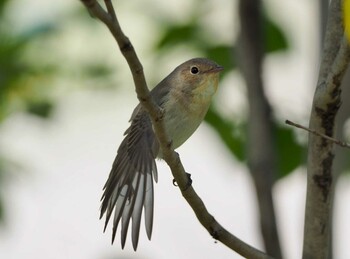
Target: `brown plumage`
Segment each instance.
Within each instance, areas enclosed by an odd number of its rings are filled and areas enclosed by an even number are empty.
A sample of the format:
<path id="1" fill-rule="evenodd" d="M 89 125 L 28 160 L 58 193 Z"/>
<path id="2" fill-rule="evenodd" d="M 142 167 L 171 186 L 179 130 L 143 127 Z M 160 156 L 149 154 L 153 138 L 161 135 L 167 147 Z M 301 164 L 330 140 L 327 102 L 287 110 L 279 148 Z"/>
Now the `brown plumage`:
<path id="1" fill-rule="evenodd" d="M 112 240 L 113 244 L 119 223 L 121 223 L 121 244 L 124 249 L 130 220 L 132 221 L 132 228 L 131 232 L 133 248 L 137 250 L 142 211 L 144 210 L 145 223 L 147 236 L 151 239 L 153 224 L 153 211 L 154 205 L 153 176 L 157 183 L 157 169 L 155 161 L 156 157 L 162 157 L 157 140 L 154 133 L 149 116 L 140 103 L 135 109 L 130 119 L 131 125 L 126 131 L 124 135 L 126 135 L 119 148 L 103 192 L 100 219 L 106 213 L 105 230 L 114 210 Z M 185 62 L 179 66 L 155 87 L 150 93 L 158 105 L 165 110 L 164 121 L 167 133 L 173 141 L 174 148 L 179 147 L 191 136 L 201 123 L 209 107 L 211 99 L 217 88 L 219 73 L 223 68 L 212 61 L 202 58 L 196 58 Z"/>

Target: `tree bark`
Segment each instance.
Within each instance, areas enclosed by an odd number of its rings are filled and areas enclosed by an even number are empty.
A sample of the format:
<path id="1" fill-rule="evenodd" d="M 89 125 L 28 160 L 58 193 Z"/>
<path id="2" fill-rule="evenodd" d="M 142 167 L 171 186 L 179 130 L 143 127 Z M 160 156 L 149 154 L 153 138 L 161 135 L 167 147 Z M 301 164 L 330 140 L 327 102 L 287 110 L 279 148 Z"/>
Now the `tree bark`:
<path id="1" fill-rule="evenodd" d="M 278 234 L 272 193 L 272 189 L 276 172 L 276 152 L 274 146 L 275 141 L 273 135 L 273 124 L 270 104 L 265 96 L 262 77 L 263 45 L 261 11 L 261 4 L 260 0 L 241 0 L 239 6 L 241 29 L 238 47 L 238 58 L 240 67 L 246 82 L 248 95 L 249 107 L 248 136 L 247 151 L 248 165 L 255 185 L 260 215 L 260 225 L 266 252 L 275 258 L 282 258 L 282 253 Z"/>
<path id="2" fill-rule="evenodd" d="M 330 141 L 310 133 L 309 136 L 308 159 L 307 193 L 305 217 L 303 259 L 316 258 L 321 259 L 330 257 L 331 241 L 331 218 L 333 207 L 334 187 L 335 183 L 333 171 L 334 149 L 334 143 Z M 341 85 L 342 79 L 350 59 L 350 51 L 347 40 L 344 36 L 344 32 L 341 8 L 342 0 L 333 0 L 330 5 L 323 48 L 319 77 L 314 97 L 310 119 L 309 128 L 315 130 L 328 136 L 333 137 L 335 133 L 335 119 L 341 103 Z"/>

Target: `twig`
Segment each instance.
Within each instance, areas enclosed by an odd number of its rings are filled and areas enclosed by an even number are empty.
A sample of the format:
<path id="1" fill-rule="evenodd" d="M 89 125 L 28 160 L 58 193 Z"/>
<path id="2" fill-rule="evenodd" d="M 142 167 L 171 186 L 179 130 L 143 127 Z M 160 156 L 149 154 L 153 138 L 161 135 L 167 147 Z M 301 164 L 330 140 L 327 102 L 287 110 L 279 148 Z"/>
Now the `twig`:
<path id="1" fill-rule="evenodd" d="M 292 126 L 305 130 L 315 135 L 319 136 L 332 142 L 342 147 L 350 148 L 350 144 L 347 143 L 336 139 L 326 135 L 318 132 L 314 130 L 310 129 L 299 124 L 293 122 L 289 120 L 286 120 L 285 123 Z"/>
<path id="2" fill-rule="evenodd" d="M 215 239 L 221 242 L 244 257 L 249 258 L 256 258 L 267 259 L 271 257 L 242 241 L 223 228 L 207 210 L 203 202 L 194 190 L 192 186 L 187 187 L 188 179 L 178 154 L 172 149 L 171 140 L 166 134 L 162 118 L 163 111 L 156 104 L 150 95 L 145 79 L 142 66 L 131 43 L 122 31 L 118 22 L 111 0 L 105 0 L 105 2 L 108 12 L 103 9 L 96 0 L 81 0 L 88 10 L 92 14 L 103 22 L 109 29 L 117 42 L 122 53 L 127 61 L 132 74 L 138 98 L 143 106 L 150 115 L 155 132 L 160 144 L 164 160 L 165 160 L 171 169 L 173 175 L 181 191 L 183 196 L 189 204 L 195 213 L 198 219 L 201 223 Z"/>

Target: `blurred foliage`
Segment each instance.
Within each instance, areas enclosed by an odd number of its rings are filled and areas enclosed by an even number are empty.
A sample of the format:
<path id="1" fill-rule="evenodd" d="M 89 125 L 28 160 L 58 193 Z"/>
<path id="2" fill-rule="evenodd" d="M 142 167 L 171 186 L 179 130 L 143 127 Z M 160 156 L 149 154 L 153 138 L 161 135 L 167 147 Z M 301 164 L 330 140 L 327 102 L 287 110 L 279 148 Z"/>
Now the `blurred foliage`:
<path id="1" fill-rule="evenodd" d="M 276 149 L 278 150 L 277 165 L 279 174 L 278 177 L 282 177 L 287 175 L 305 162 L 304 160 L 306 148 L 296 141 L 294 134 L 290 127 L 286 127 L 275 122 L 274 129 L 276 140 Z M 220 113 L 216 111 L 214 107 L 211 107 L 206 116 L 206 122 L 213 127 L 223 142 L 232 154 L 241 162 L 245 162 L 246 158 L 245 155 L 246 153 L 245 148 L 246 138 L 245 134 L 247 126 L 246 124 L 237 124 L 232 120 L 224 118 Z"/>
<path id="2" fill-rule="evenodd" d="M 277 163 L 279 174 L 279 178 L 287 175 L 294 170 L 299 166 L 305 163 L 306 148 L 302 145 L 296 141 L 294 133 L 291 127 L 290 127 L 275 123 L 275 129 L 276 143 L 277 147 L 276 148 L 278 152 Z"/>
<path id="3" fill-rule="evenodd" d="M 76 78 L 77 76 L 89 80 L 93 86 L 99 81 L 108 79 L 108 76 L 113 74 L 111 68 L 98 60 L 93 59 L 83 62 L 78 66 L 72 65 L 70 68 L 59 59 L 52 55 L 55 51 L 53 41 L 57 40 L 57 36 L 61 33 L 61 25 L 67 20 L 72 22 L 91 21 L 91 17 L 86 17 L 86 12 L 83 8 L 79 9 L 80 12 L 73 11 L 60 21 L 42 21 L 31 26 L 23 26 L 24 29 L 19 32 L 14 32 L 11 27 L 9 22 L 5 17 L 6 7 L 10 0 L 0 0 L 0 123 L 7 117 L 16 112 L 23 111 L 41 118 L 45 119 L 49 118 L 54 106 L 55 99 L 54 96 L 55 90 L 54 81 L 60 76 L 67 78 Z"/>
<path id="4" fill-rule="evenodd" d="M 47 108 L 53 105 L 48 104 L 47 95 L 47 91 L 42 91 L 42 81 L 47 82 L 48 78 L 55 71 L 39 65 L 35 60 L 26 60 L 24 57 L 28 47 L 32 41 L 56 30 L 51 24 L 41 24 L 18 34 L 14 34 L 9 30 L 9 26 L 0 26 L 0 122 L 2 121 L 13 112 L 20 110 L 24 110 L 39 116 L 47 117 L 51 109 Z M 6 24 L 6 21 L 2 21 L 3 16 L 0 12 L 0 24 Z M 4 4 L 6 1 L 2 1 L 1 11 L 5 11 Z M 41 105 L 45 102 L 47 105 Z"/>
<path id="5" fill-rule="evenodd" d="M 281 28 L 267 16 L 265 12 L 263 19 L 263 33 L 265 42 L 264 43 L 265 49 L 265 53 L 271 53 L 277 51 L 281 51 L 288 50 L 289 47 L 287 39 L 284 34 Z"/>
<path id="6" fill-rule="evenodd" d="M 235 124 L 233 120 L 226 119 L 217 112 L 214 107 L 211 107 L 208 112 L 205 119 L 208 124 L 212 126 L 230 151 L 239 161 L 245 161 L 245 145 L 244 136 L 242 136 L 242 132 L 244 132 L 245 127 L 240 125 Z"/>
<path id="7" fill-rule="evenodd" d="M 223 72 L 223 78 L 233 70 L 237 68 L 237 61 L 235 58 L 235 43 L 226 44 L 222 42 L 209 32 L 199 18 L 203 16 L 198 14 L 199 10 L 193 10 L 193 13 L 188 21 L 181 24 L 163 18 L 162 23 L 164 27 L 163 33 L 158 40 L 155 46 L 157 51 L 161 53 L 180 45 L 184 45 L 188 48 L 192 48 L 199 51 L 204 56 L 214 60 L 226 68 Z M 238 161 L 245 162 L 246 158 L 245 144 L 246 134 L 246 123 L 238 124 L 231 118 L 225 118 L 213 105 L 210 109 L 205 119 L 214 129 L 230 152 L 235 156 Z M 298 167 L 304 164 L 305 147 L 298 143 L 291 127 L 285 127 L 276 122 L 275 123 L 276 148 L 279 156 L 276 160 L 278 164 L 278 178 L 287 175 Z M 262 29 L 264 41 L 264 50 L 267 55 L 280 51 L 287 51 L 289 48 L 287 38 L 281 28 L 264 11 L 262 19 Z M 206 40 L 215 38 L 215 42 Z"/>
<path id="8" fill-rule="evenodd" d="M 71 23 L 84 21 L 94 25 L 97 23 L 87 16 L 84 8 L 73 9 L 71 13 L 65 14 L 65 19 L 55 20 L 48 16 L 47 20 L 41 18 L 37 23 L 13 26 L 11 20 L 17 14 L 11 13 L 10 0 L 0 0 L 0 125 L 9 117 L 19 112 L 23 112 L 47 120 L 53 112 L 55 105 L 57 90 L 55 86 L 55 81 L 59 78 L 74 78 L 79 77 L 79 80 L 86 79 L 92 85 L 96 85 L 100 81 L 104 80 L 102 84 L 106 84 L 106 78 L 113 73 L 112 69 L 104 63 L 95 59 L 82 62 L 80 66 L 71 65 L 68 69 L 66 63 L 62 62 L 54 47 L 63 24 L 68 21 Z M 7 176 L 10 175 L 9 170 L 9 162 L 11 158 L 4 157 L 7 153 L 0 153 L 0 190 L 4 186 Z M 4 199 L 0 194 L 0 221 L 4 220 Z M 61 89 L 58 91 L 62 93 L 67 90 Z M 5 150 L 0 150 L 0 152 L 5 152 Z"/>
<path id="9" fill-rule="evenodd" d="M 43 22 L 20 32 L 14 32 L 11 25 L 5 17 L 8 0 L 0 0 L 0 123 L 16 112 L 20 111 L 35 115 L 45 119 L 49 118 L 54 108 L 55 100 L 52 96 L 53 89 L 52 84 L 53 76 L 57 77 L 58 73 L 62 73 L 61 69 L 64 64 L 59 64 L 59 60 L 50 64 L 41 62 L 44 56 L 52 50 L 43 48 L 42 53 L 30 53 L 33 42 L 42 42 L 42 46 L 45 46 L 45 40 L 52 35 L 57 34 L 59 29 L 59 24 L 48 22 Z M 155 54 L 162 55 L 168 50 L 177 46 L 184 46 L 198 50 L 203 55 L 216 61 L 225 67 L 223 77 L 236 68 L 237 63 L 234 57 L 235 47 L 233 43 L 220 40 L 217 35 L 213 36 L 201 19 L 204 15 L 201 11 L 208 11 L 200 8 L 196 9 L 194 4 L 193 12 L 187 22 L 179 23 L 163 17 L 160 23 L 164 26 L 163 32 L 155 45 Z M 245 131 L 246 125 L 237 123 L 233 120 L 225 118 L 213 106 L 208 113 L 206 120 L 216 131 L 232 154 L 240 161 L 245 162 Z M 279 154 L 281 158 L 280 163 L 281 176 L 286 175 L 302 163 L 301 159 L 302 147 L 297 143 L 290 128 L 283 128 L 277 125 L 276 136 Z M 265 16 L 263 25 L 265 37 L 265 50 L 268 54 L 289 49 L 288 43 L 284 34 L 280 27 L 267 16 Z M 97 82 L 103 80 L 104 84 L 113 71 L 104 61 L 93 60 L 89 62 L 82 62 L 78 72 L 80 76 L 92 78 Z M 92 26 L 97 26 L 95 21 L 86 15 L 86 10 L 82 8 L 61 20 L 62 23 L 70 19 L 70 23 L 78 19 L 83 19 Z M 4 183 L 3 176 L 6 167 L 2 164 L 7 160 L 0 158 L 0 185 Z M 0 196 L 0 221 L 3 217 L 3 203 Z M 68 69 L 63 72 L 76 73 L 73 67 L 73 72 Z M 203 1 L 197 1 L 201 7 Z"/>
<path id="10" fill-rule="evenodd" d="M 165 28 L 163 33 L 156 44 L 156 51 L 160 52 L 181 44 L 199 50 L 204 56 L 214 60 L 225 68 L 223 72 L 224 75 L 236 68 L 236 63 L 233 57 L 235 48 L 234 43 L 230 44 L 224 44 L 216 42 L 208 42 L 208 30 L 205 29 L 199 18 L 201 16 L 194 15 L 189 22 L 180 25 L 171 21 L 161 20 Z M 265 52 L 270 53 L 278 51 L 287 50 L 289 46 L 287 40 L 279 26 L 275 23 L 265 14 L 263 27 Z"/>
<path id="11" fill-rule="evenodd" d="M 31 42 L 55 31 L 55 27 L 48 23 L 38 25 L 18 33 L 14 33 L 9 23 L 5 17 L 7 4 L 11 1 L 5 0 L 0 0 L 0 124 L 9 116 L 18 111 L 23 111 L 45 118 L 49 116 L 53 106 L 47 94 L 49 90 L 43 90 L 43 84 L 48 83 L 56 68 L 43 67 L 40 63 L 33 59 L 26 59 L 25 57 Z M 0 156 L 0 188 L 5 185 L 8 160 Z M 0 221 L 4 221 L 4 201 L 2 196 L 0 196 Z"/>

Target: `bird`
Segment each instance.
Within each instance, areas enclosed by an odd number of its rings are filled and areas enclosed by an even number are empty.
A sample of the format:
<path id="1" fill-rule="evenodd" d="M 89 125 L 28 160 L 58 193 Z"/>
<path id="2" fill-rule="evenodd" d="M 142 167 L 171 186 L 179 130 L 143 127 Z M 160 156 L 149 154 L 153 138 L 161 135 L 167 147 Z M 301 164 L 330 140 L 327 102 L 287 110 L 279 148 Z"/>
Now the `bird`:
<path id="1" fill-rule="evenodd" d="M 121 224 L 121 246 L 123 250 L 126 242 L 129 225 L 131 225 L 131 237 L 133 249 L 137 251 L 142 213 L 144 213 L 146 234 L 150 241 L 153 227 L 154 195 L 153 177 L 155 182 L 159 181 L 156 163 L 156 158 L 162 158 L 162 153 L 156 136 L 153 129 L 151 120 L 147 112 L 139 102 L 131 116 L 129 128 L 124 133 L 125 137 L 119 147 L 107 180 L 103 188 L 103 194 L 101 198 L 100 219 L 105 215 L 104 232 L 110 220 L 113 221 L 112 236 L 112 244 L 113 244 L 119 224 Z M 212 98 L 218 88 L 219 74 L 224 68 L 213 61 L 206 58 L 193 58 L 179 65 L 157 85 L 149 92 L 155 102 L 164 112 L 164 121 L 165 131 L 171 139 L 174 150 L 182 145 L 196 130 L 203 120 L 209 108 Z"/>

